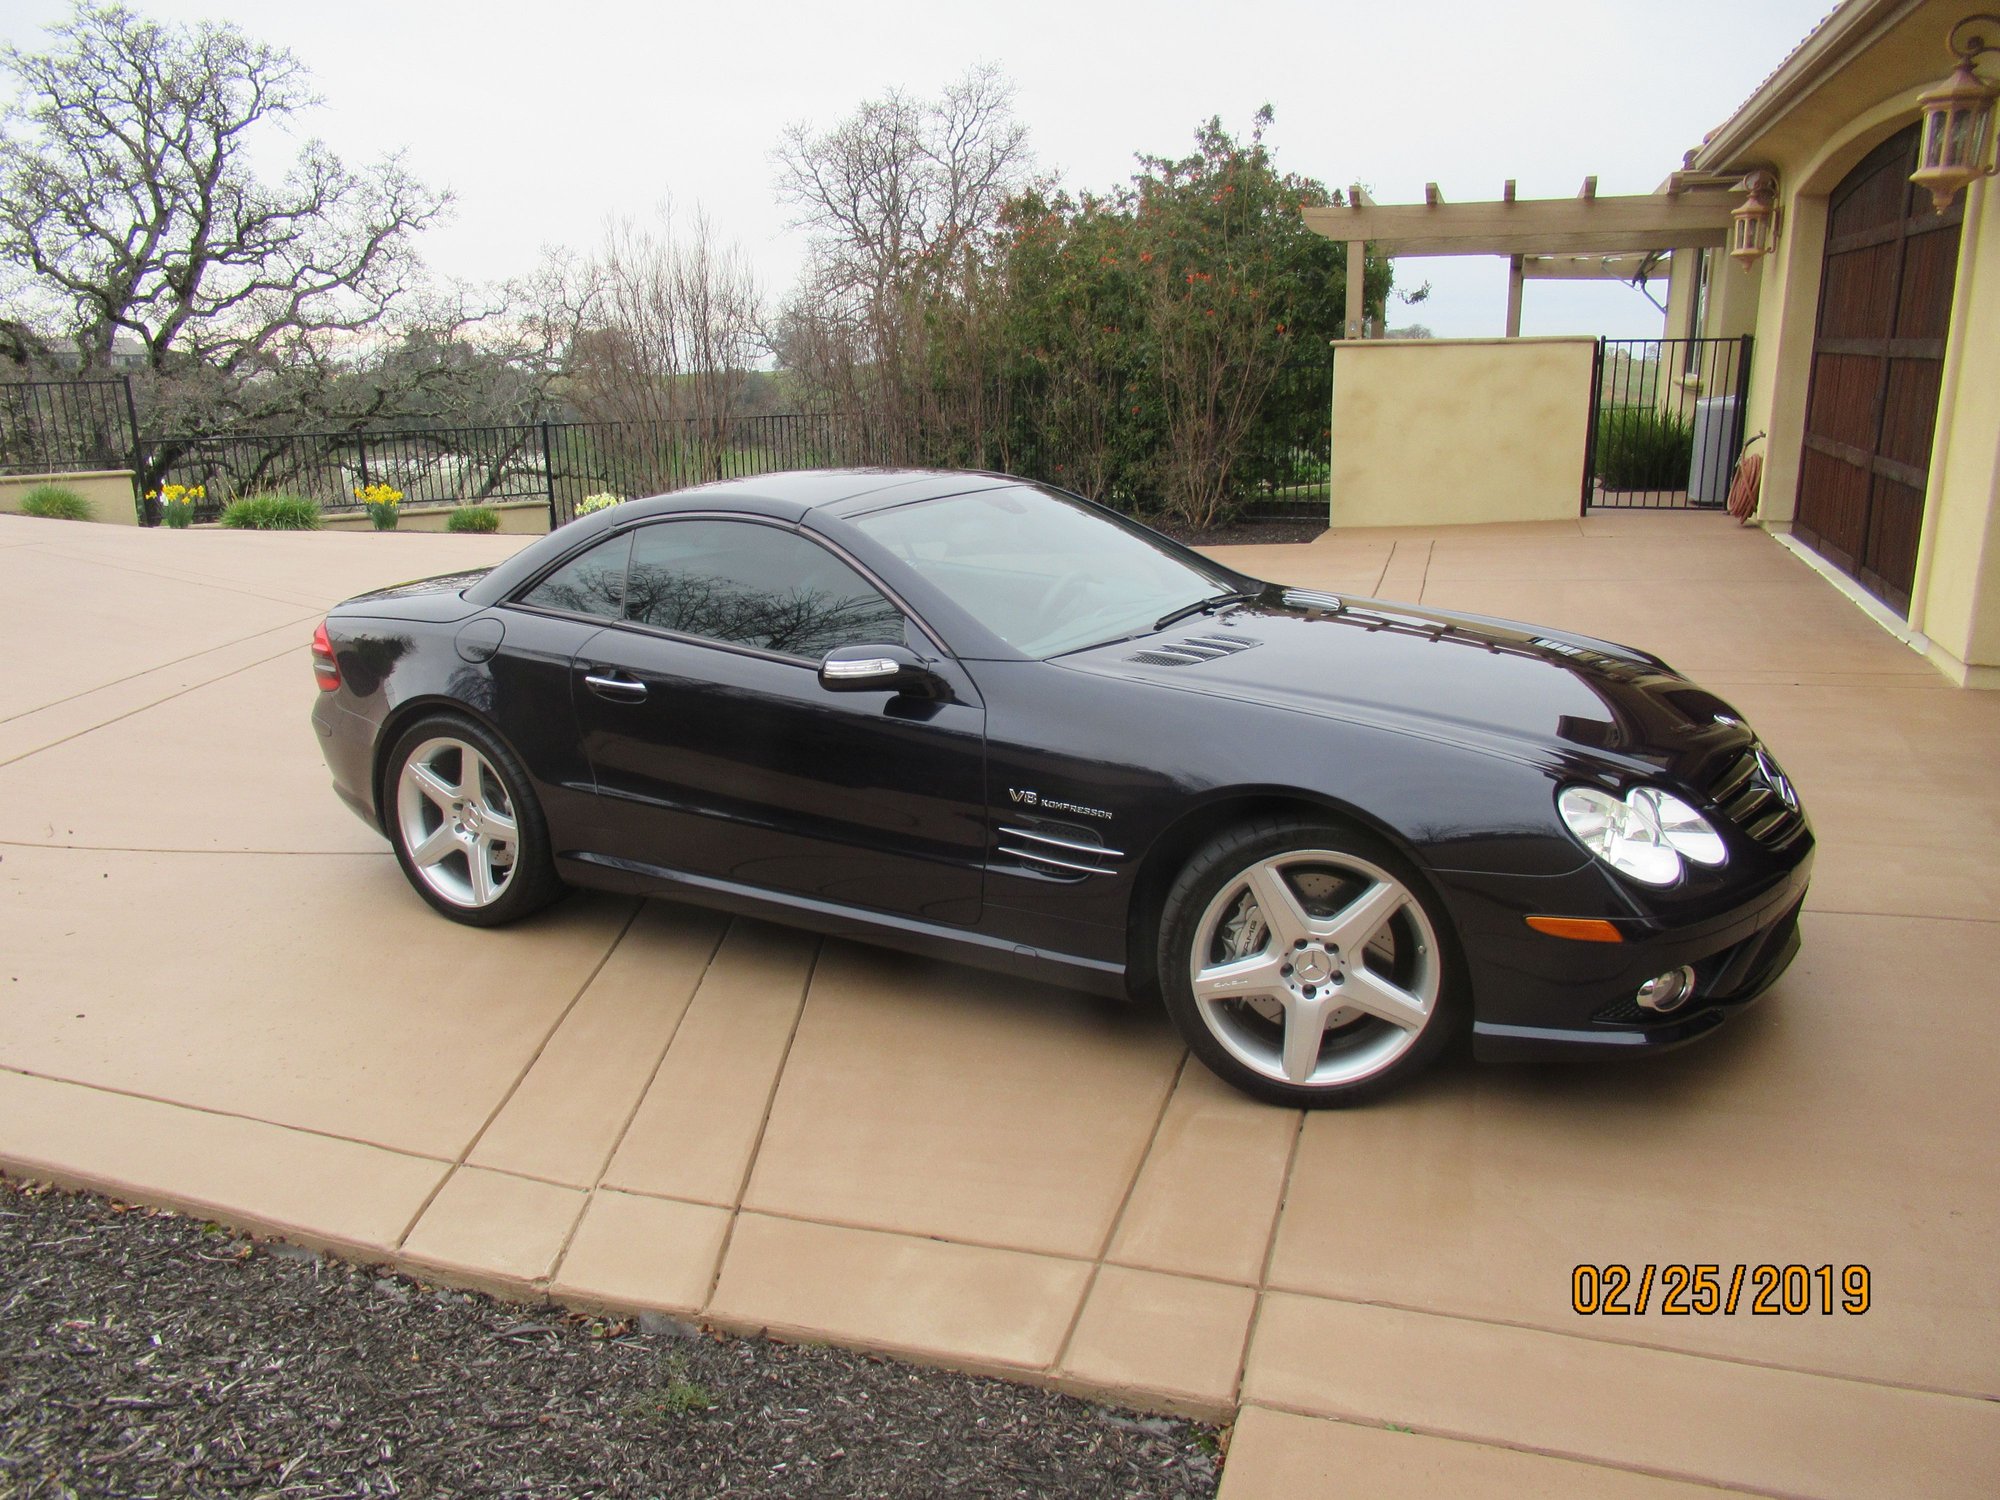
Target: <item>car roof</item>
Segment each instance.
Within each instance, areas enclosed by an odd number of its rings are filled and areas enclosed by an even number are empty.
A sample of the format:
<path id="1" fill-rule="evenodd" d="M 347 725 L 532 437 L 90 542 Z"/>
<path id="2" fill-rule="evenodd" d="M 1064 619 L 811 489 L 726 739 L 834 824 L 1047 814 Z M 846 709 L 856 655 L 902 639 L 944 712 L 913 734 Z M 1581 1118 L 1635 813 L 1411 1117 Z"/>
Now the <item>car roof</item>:
<path id="1" fill-rule="evenodd" d="M 997 474 L 883 467 L 789 471 L 721 481 L 629 501 L 575 519 L 498 565 L 466 591 L 467 600 L 483 607 L 498 602 L 546 566 L 552 555 L 577 550 L 612 532 L 657 517 L 719 510 L 795 524 L 814 512 L 841 518 L 883 506 L 1026 482 Z"/>
<path id="2" fill-rule="evenodd" d="M 619 507 L 623 523 L 655 515 L 722 508 L 798 521 L 813 511 L 841 517 L 881 506 L 1022 482 L 1002 475 L 919 469 L 853 468 L 849 469 L 788 471 L 720 481 L 629 502 Z"/>

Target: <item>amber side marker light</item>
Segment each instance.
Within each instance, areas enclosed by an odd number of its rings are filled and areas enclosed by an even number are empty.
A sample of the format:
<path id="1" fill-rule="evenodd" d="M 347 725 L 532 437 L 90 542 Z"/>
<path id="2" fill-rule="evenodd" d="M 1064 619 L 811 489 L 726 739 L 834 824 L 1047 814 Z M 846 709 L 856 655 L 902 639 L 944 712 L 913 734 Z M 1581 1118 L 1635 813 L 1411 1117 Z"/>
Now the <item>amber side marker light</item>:
<path id="1" fill-rule="evenodd" d="M 311 652 L 315 679 L 321 691 L 334 691 L 340 687 L 340 679 L 334 653 L 325 624 L 321 623 L 317 628 L 312 639 Z"/>
<path id="2" fill-rule="evenodd" d="M 1577 941 L 1607 943 L 1618 943 L 1623 941 L 1621 933 L 1613 923 L 1606 920 L 1543 916 L 1529 916 L 1524 919 L 1530 928 L 1551 936 Z"/>

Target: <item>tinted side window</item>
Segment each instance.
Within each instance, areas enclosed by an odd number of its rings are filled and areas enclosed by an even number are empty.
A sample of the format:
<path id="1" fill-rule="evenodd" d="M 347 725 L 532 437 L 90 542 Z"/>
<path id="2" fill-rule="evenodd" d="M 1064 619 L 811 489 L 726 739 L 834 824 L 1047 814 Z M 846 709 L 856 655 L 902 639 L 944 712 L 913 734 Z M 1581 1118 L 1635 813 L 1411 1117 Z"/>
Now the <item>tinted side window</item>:
<path id="1" fill-rule="evenodd" d="M 625 533 L 600 543 L 557 569 L 523 596 L 523 603 L 568 612 L 615 618 L 623 615 L 628 557 L 631 550 L 631 534 Z"/>
<path id="2" fill-rule="evenodd" d="M 902 641 L 904 619 L 894 605 L 830 551 L 794 533 L 755 523 L 692 521 L 656 523 L 637 532 L 627 583 L 627 618 L 657 627 L 727 643 L 815 660 L 839 645 Z"/>

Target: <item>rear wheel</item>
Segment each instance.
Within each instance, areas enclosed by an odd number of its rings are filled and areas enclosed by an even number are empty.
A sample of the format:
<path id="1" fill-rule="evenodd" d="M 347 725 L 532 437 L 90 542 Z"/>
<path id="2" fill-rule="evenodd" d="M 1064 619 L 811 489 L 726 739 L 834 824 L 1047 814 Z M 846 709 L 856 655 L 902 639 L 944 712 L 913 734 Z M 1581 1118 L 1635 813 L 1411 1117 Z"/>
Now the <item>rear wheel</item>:
<path id="1" fill-rule="evenodd" d="M 1193 1051 L 1217 1074 L 1247 1093 L 1271 1102 L 1307 1108 L 1351 1104 L 1387 1091 L 1428 1064 L 1463 1022 L 1464 990 L 1451 931 L 1426 886 L 1402 858 L 1380 841 L 1331 824 L 1271 820 L 1230 831 L 1198 854 L 1171 889 L 1163 913 L 1159 970 L 1166 1007 Z"/>
<path id="2" fill-rule="evenodd" d="M 501 741 L 477 724 L 455 715 L 439 714 L 420 721 L 403 734 L 392 751 L 386 772 L 387 822 L 397 858 L 412 885 L 437 911 L 469 925 L 500 925 L 530 914 L 551 902 L 563 889 L 551 863 L 547 830 L 524 768 Z"/>

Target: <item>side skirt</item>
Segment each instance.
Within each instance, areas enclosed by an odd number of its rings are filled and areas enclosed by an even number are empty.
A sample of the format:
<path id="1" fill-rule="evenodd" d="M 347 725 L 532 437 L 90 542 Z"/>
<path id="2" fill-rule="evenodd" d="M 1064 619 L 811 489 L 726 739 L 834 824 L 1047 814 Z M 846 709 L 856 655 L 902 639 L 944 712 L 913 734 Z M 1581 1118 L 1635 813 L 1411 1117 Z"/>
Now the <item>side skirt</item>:
<path id="1" fill-rule="evenodd" d="M 960 928 L 586 852 L 571 852 L 555 856 L 559 875 L 574 885 L 629 895 L 656 896 L 780 923 L 1113 998 L 1128 999 L 1124 965 L 1032 947 Z"/>

